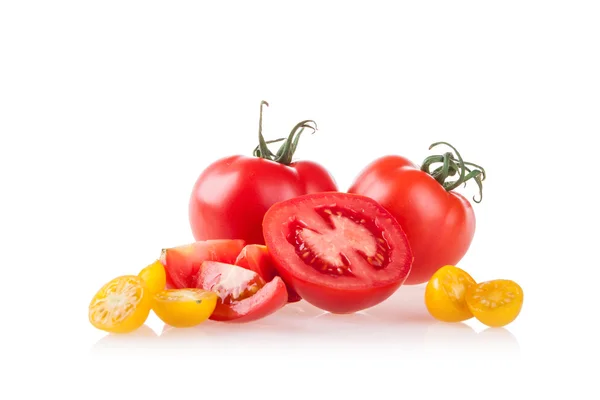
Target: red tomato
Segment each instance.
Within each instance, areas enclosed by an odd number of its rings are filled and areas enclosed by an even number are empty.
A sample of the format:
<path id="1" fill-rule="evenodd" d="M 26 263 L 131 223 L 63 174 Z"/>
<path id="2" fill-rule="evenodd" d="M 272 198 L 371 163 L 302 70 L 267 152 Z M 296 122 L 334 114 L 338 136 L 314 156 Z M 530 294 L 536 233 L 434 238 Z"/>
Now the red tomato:
<path id="1" fill-rule="evenodd" d="M 409 273 L 412 261 L 412 254 L 406 237 L 400 226 L 391 214 L 373 200 L 363 196 L 341 193 L 321 193 L 305 195 L 276 204 L 265 215 L 263 229 L 268 249 L 282 278 L 306 301 L 322 309 L 335 313 L 350 313 L 376 305 L 386 299 L 400 287 Z"/>
<path id="2" fill-rule="evenodd" d="M 202 263 L 198 276 L 196 287 L 217 293 L 220 297 L 210 319 L 220 321 L 245 322 L 253 321 L 274 313 L 287 303 L 287 293 L 285 285 L 281 278 L 276 276 L 270 282 L 265 282 L 256 272 L 234 265 L 211 261 Z"/>
<path id="3" fill-rule="evenodd" d="M 375 200 L 385 207 L 393 215 L 403 228 L 407 235 L 414 255 L 414 261 L 411 272 L 405 284 L 418 284 L 428 281 L 437 270 L 446 265 L 456 265 L 467 252 L 474 236 L 476 223 L 473 208 L 467 199 L 452 190 L 470 179 L 475 179 L 481 191 L 481 182 L 485 177 L 485 171 L 475 164 L 464 162 L 455 148 L 449 145 L 456 153 L 456 157 L 451 153 L 428 157 L 420 168 L 404 157 L 392 155 L 377 159 L 363 170 L 352 185 L 349 192 L 367 196 Z M 430 165 L 441 162 L 442 166 L 430 173 Z M 452 176 L 457 177 L 454 181 L 447 181 Z M 439 144 L 448 144 L 442 142 L 433 144 L 430 148 Z"/>
<path id="4" fill-rule="evenodd" d="M 167 289 L 196 288 L 197 275 L 201 265 L 205 261 L 218 261 L 228 263 L 233 263 L 246 243 L 242 240 L 210 240 L 208 241 L 200 241 L 193 243 L 162 250 L 160 261 L 165 266 Z"/>
<path id="5" fill-rule="evenodd" d="M 262 135 L 262 106 L 267 102 L 262 102 L 259 126 L 259 145 L 255 150 L 254 157 L 236 155 L 220 159 L 208 166 L 201 174 L 194 185 L 189 204 L 189 216 L 192 233 L 196 240 L 221 239 L 241 239 L 251 244 L 264 244 L 261 225 L 265 212 L 275 203 L 298 196 L 302 194 L 337 190 L 336 183 L 328 172 L 319 164 L 309 161 L 291 161 L 302 131 L 306 128 L 315 130 L 314 121 L 303 121 L 296 125 L 276 155 L 270 151 Z"/>
<path id="6" fill-rule="evenodd" d="M 277 276 L 277 271 L 266 246 L 262 245 L 252 245 L 252 244 L 244 247 L 238 256 L 234 264 L 255 272 L 267 282 L 269 282 Z M 288 302 L 291 303 L 297 302 L 301 300 L 300 296 L 290 287 L 287 287 L 288 295 Z"/>

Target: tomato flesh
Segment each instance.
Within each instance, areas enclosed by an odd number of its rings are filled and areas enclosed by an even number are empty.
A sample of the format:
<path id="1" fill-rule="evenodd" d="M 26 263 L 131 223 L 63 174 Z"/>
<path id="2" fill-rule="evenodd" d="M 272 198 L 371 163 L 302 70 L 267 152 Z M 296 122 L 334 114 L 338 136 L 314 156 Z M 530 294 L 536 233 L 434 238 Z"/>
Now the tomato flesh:
<path id="1" fill-rule="evenodd" d="M 198 288 L 214 292 L 219 296 L 216 307 L 210 319 L 220 321 L 249 322 L 266 316 L 278 310 L 287 303 L 287 293 L 284 282 L 277 276 L 267 283 L 255 272 L 235 265 L 211 261 L 206 261 L 201 266 L 196 284 Z"/>
<path id="2" fill-rule="evenodd" d="M 402 228 L 390 213 L 372 199 L 358 195 L 331 192 L 306 195 L 276 204 L 266 213 L 263 225 L 265 240 L 279 273 L 287 283 L 297 291 L 300 296 L 315 306 L 334 313 L 349 313 L 373 306 L 386 299 L 400 287 L 410 272 L 412 261 L 412 252 Z"/>
<path id="3" fill-rule="evenodd" d="M 271 257 L 266 246 L 262 245 L 251 244 L 245 246 L 236 259 L 235 264 L 236 265 L 255 272 L 267 282 L 273 280 L 277 275 L 277 271 L 274 265 Z M 300 302 L 301 298 L 291 287 L 287 286 L 288 296 L 288 303 Z"/>
<path id="4" fill-rule="evenodd" d="M 194 288 L 197 280 L 197 275 L 201 265 L 205 261 L 217 261 L 227 263 L 233 263 L 246 243 L 242 240 L 207 240 L 170 248 L 163 249 L 160 259 L 165 268 L 166 276 L 166 288 L 172 289 Z"/>

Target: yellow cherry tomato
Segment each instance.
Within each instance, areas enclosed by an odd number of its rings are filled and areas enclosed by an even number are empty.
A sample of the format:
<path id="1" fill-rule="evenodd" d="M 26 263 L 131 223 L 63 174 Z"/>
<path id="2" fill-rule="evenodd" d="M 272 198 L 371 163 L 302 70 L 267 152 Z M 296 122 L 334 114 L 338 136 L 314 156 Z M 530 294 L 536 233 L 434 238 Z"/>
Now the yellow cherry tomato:
<path id="1" fill-rule="evenodd" d="M 473 316 L 465 301 L 465 295 L 467 288 L 476 283 L 472 277 L 465 271 L 457 267 L 451 265 L 447 265 L 437 270 L 431 278 L 426 286 L 425 295 L 425 303 L 428 310 L 431 315 L 438 320 L 446 322 L 458 322 L 466 320 Z"/>
<path id="2" fill-rule="evenodd" d="M 142 326 L 148 317 L 152 303 L 152 298 L 145 283 L 140 277 L 132 275 L 125 275 L 114 279 L 104 285 L 96 294 L 93 298 L 89 306 L 89 320 L 93 326 L 101 330 L 113 333 L 127 333 L 135 330 Z"/>
<path id="3" fill-rule="evenodd" d="M 501 327 L 510 323 L 516 319 L 521 310 L 523 302 L 523 292 L 521 287 L 516 282 L 509 280 L 499 279 L 480 283 L 469 288 L 466 295 L 466 301 L 473 315 L 481 322 L 490 327 Z"/>
<path id="4" fill-rule="evenodd" d="M 165 289 L 166 283 L 166 274 L 165 269 L 162 263 L 158 260 L 153 263 L 142 269 L 138 275 L 141 278 L 145 281 L 151 294 L 157 293 Z"/>
<path id="5" fill-rule="evenodd" d="M 165 323 L 173 327 L 193 327 L 203 322 L 209 318 L 217 305 L 218 295 L 213 292 L 200 289 L 174 289 L 164 290 L 154 295 L 153 308 L 156 315 Z"/>

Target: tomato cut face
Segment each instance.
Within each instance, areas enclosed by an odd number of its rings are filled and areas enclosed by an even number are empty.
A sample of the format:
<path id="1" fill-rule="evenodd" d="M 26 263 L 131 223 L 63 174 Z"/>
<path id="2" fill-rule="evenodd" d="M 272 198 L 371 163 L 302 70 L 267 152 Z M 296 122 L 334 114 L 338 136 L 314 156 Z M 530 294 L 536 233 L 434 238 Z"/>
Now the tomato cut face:
<path id="1" fill-rule="evenodd" d="M 235 264 L 236 265 L 255 272 L 268 283 L 277 276 L 277 271 L 266 246 L 254 244 L 251 244 L 244 247 L 236 259 Z M 301 297 L 290 287 L 287 287 L 288 295 L 288 303 L 292 303 L 300 301 Z"/>
<path id="2" fill-rule="evenodd" d="M 166 274 L 166 288 L 172 289 L 194 288 L 197 280 L 197 275 L 201 265 L 205 261 L 217 261 L 227 263 L 233 263 L 246 243 L 242 240 L 206 240 L 162 250 L 160 261 L 164 265 Z"/>
<path id="3" fill-rule="evenodd" d="M 374 306 L 387 298 L 402 285 L 410 271 L 413 257 L 408 241 L 401 227 L 391 214 L 372 199 L 358 195 L 331 192 L 306 195 L 276 204 L 267 213 L 263 222 L 263 230 L 267 246 L 280 276 L 303 298 L 315 306 L 334 313 L 350 313 Z"/>
<path id="4" fill-rule="evenodd" d="M 207 261 L 202 264 L 197 277 L 196 287 L 205 290 L 214 292 L 219 296 L 216 307 L 210 318 L 213 320 L 224 321 L 247 322 L 262 318 L 278 310 L 287 303 L 287 293 L 284 282 L 277 276 L 267 283 L 255 272 L 235 265 L 211 261 Z"/>
<path id="5" fill-rule="evenodd" d="M 131 275 L 125 275 L 116 278 L 105 284 L 95 295 L 89 305 L 89 320 L 93 326 L 101 330 L 113 333 L 129 333 L 141 327 L 148 317 L 151 307 L 152 302 L 151 295 L 145 282 L 140 277 Z"/>
<path id="6" fill-rule="evenodd" d="M 523 290 L 517 283 L 511 280 L 500 279 L 478 283 L 477 285 L 472 285 L 466 293 L 466 303 L 476 319 L 488 326 L 493 327 L 501 327 L 509 324 L 515 320 L 520 313 L 523 303 Z"/>

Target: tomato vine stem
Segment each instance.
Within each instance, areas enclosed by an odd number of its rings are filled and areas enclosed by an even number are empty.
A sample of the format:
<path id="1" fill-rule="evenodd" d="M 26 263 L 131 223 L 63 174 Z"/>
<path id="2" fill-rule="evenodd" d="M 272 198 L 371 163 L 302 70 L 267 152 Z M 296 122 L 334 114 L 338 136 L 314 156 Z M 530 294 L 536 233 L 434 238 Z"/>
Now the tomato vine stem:
<path id="1" fill-rule="evenodd" d="M 304 120 L 295 125 L 288 136 L 274 140 L 266 141 L 262 132 L 263 106 L 269 106 L 268 102 L 263 100 L 260 105 L 259 128 L 259 143 L 253 152 L 254 156 L 280 163 L 288 166 L 292 161 L 300 139 L 301 135 L 306 128 L 311 129 L 313 134 L 317 129 L 317 125 L 315 121 L 311 120 Z M 275 154 L 269 149 L 268 145 L 273 143 L 282 142 L 284 142 L 277 151 Z"/>
<path id="2" fill-rule="evenodd" d="M 447 191 L 451 191 L 464 184 L 466 186 L 467 182 L 472 179 L 476 182 L 479 190 L 479 200 L 473 195 L 473 199 L 477 204 L 482 201 L 483 182 L 486 178 L 486 173 L 484 168 L 477 164 L 464 161 L 461 155 L 455 147 L 446 142 L 437 142 L 430 145 L 429 150 L 440 145 L 444 145 L 451 148 L 453 152 L 447 152 L 441 155 L 433 155 L 426 158 L 421 166 L 421 170 L 429 174 L 444 187 Z M 431 171 L 432 164 L 443 164 Z M 458 173 L 458 177 L 454 180 L 449 180 L 448 178 L 456 176 Z"/>

